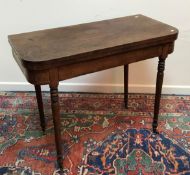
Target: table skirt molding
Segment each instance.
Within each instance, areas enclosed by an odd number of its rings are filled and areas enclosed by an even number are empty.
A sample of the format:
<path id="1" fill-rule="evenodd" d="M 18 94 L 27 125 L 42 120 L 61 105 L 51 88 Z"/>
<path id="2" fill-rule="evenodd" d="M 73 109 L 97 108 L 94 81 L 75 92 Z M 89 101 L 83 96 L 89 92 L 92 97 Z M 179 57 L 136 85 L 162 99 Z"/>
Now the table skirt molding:
<path id="1" fill-rule="evenodd" d="M 107 83 L 78 83 L 60 82 L 58 87 L 60 92 L 84 92 L 107 93 L 105 92 L 112 93 L 123 93 L 124 88 L 124 84 Z M 0 91 L 35 91 L 34 86 L 31 84 L 27 82 L 0 82 Z M 169 85 L 165 84 L 167 85 L 163 85 L 162 92 L 164 94 L 182 94 L 189 95 L 190 93 L 190 85 Z M 129 92 L 132 93 L 155 93 L 155 84 L 130 84 L 129 82 Z M 42 91 L 49 91 L 49 87 L 48 85 L 44 85 L 40 87 L 42 87 Z"/>

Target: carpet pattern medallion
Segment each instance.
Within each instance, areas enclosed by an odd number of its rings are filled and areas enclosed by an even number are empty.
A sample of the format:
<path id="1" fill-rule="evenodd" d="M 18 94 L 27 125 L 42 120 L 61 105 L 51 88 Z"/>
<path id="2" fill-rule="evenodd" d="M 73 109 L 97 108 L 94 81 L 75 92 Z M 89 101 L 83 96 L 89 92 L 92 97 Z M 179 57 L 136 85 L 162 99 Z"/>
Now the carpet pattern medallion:
<path id="1" fill-rule="evenodd" d="M 129 94 L 129 109 L 124 108 L 123 94 L 99 94 L 77 93 L 60 93 L 61 119 L 62 133 L 62 145 L 64 160 L 63 162 L 65 175 L 150 175 L 190 175 L 190 96 L 162 96 L 160 112 L 159 129 L 160 134 L 156 135 L 152 133 L 151 128 L 154 100 L 154 95 L 140 94 Z M 51 109 L 50 97 L 48 93 L 43 93 L 47 129 L 44 136 L 41 130 L 35 95 L 34 93 L 14 92 L 0 92 L 0 175 L 60 175 L 56 161 L 56 157 Z"/>

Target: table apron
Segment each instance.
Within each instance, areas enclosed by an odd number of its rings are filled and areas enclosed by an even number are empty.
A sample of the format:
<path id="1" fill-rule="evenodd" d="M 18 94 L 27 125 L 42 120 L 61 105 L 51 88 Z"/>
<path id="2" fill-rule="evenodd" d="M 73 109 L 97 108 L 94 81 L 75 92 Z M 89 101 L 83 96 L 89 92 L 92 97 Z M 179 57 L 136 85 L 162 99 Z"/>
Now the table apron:
<path id="1" fill-rule="evenodd" d="M 163 47 L 167 46 L 165 45 L 158 45 L 160 46 L 155 46 L 137 50 L 132 51 L 120 54 L 113 55 L 96 59 L 81 62 L 69 64 L 70 65 L 64 65 L 56 68 L 52 68 L 57 70 L 59 82 L 60 81 L 68 79 L 87 74 L 112 68 L 144 60 L 152 58 L 161 56 L 162 55 Z M 25 71 L 25 74 L 29 82 L 33 84 L 41 85 L 50 84 L 49 71 L 50 73 L 51 69 L 47 69 L 45 70 L 31 70 Z M 166 45 L 169 45 L 168 54 L 173 52 L 174 44 L 175 43 L 170 43 Z"/>

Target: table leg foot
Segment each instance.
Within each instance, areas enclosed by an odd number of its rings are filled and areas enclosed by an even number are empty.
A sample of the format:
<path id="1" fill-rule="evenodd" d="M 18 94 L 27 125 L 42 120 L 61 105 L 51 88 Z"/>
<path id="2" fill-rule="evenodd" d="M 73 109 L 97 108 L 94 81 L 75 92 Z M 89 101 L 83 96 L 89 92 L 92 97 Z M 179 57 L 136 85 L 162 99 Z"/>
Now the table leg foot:
<path id="1" fill-rule="evenodd" d="M 59 167 L 60 168 L 60 172 L 63 173 L 64 173 L 63 168 L 63 162 L 62 155 L 61 157 L 57 157 L 58 168 Z"/>
<path id="2" fill-rule="evenodd" d="M 157 131 L 158 121 L 158 117 L 160 105 L 161 94 L 163 81 L 164 74 L 165 64 L 165 58 L 160 57 L 159 59 L 158 68 L 157 76 L 156 85 L 155 103 L 154 106 L 154 115 L 153 122 L 152 127 L 153 125 L 153 131 L 154 133 L 158 133 Z"/>
<path id="3" fill-rule="evenodd" d="M 152 127 L 153 129 L 153 133 L 155 134 L 159 134 L 158 130 L 157 129 L 158 123 L 156 122 L 157 123 L 153 123 Z"/>
<path id="4" fill-rule="evenodd" d="M 38 107 L 40 118 L 40 124 L 43 132 L 45 135 L 45 119 L 44 112 L 43 103 L 41 90 L 41 86 L 39 85 L 35 85 L 35 89 L 37 101 Z"/>
<path id="5" fill-rule="evenodd" d="M 129 68 L 128 64 L 126 65 L 124 65 L 124 98 L 125 108 L 128 109 L 128 72 Z"/>
<path id="6" fill-rule="evenodd" d="M 57 162 L 60 169 L 63 169 L 63 162 L 62 153 L 62 149 L 61 142 L 62 144 L 61 137 L 61 129 L 60 112 L 59 102 L 58 91 L 57 86 L 50 86 L 51 99 L 51 103 L 53 119 L 54 129 L 55 135 L 55 139 L 57 154 Z"/>

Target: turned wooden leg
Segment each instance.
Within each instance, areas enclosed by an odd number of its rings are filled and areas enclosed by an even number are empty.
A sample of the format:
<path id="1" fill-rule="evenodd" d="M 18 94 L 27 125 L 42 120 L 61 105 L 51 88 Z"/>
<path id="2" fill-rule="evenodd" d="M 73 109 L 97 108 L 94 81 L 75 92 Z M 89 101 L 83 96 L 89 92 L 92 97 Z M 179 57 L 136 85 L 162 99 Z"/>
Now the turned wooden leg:
<path id="1" fill-rule="evenodd" d="M 40 121 L 41 127 L 44 133 L 45 131 L 45 120 L 44 111 L 42 97 L 41 89 L 40 85 L 35 85 L 35 89 L 37 101 L 40 118 Z"/>
<path id="2" fill-rule="evenodd" d="M 124 65 L 124 99 L 125 107 L 127 110 L 128 106 L 128 68 L 129 68 L 128 64 L 126 65 Z"/>
<path id="3" fill-rule="evenodd" d="M 50 84 L 51 101 L 52 112 L 53 118 L 54 129 L 55 135 L 55 140 L 57 153 L 57 157 L 58 167 L 59 165 L 60 169 L 63 169 L 62 160 L 63 162 L 62 155 L 62 149 L 61 142 L 62 144 L 61 137 L 61 129 L 60 112 L 59 102 L 58 91 L 57 86 L 51 86 Z"/>
<path id="4" fill-rule="evenodd" d="M 153 127 L 153 131 L 154 133 L 158 133 L 157 130 L 158 122 L 158 118 L 160 103 L 161 95 L 163 80 L 164 75 L 165 63 L 165 58 L 159 58 L 158 69 L 157 75 L 156 86 L 155 102 L 154 107 L 154 115 L 152 127 Z"/>

